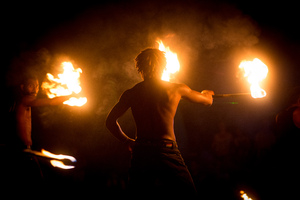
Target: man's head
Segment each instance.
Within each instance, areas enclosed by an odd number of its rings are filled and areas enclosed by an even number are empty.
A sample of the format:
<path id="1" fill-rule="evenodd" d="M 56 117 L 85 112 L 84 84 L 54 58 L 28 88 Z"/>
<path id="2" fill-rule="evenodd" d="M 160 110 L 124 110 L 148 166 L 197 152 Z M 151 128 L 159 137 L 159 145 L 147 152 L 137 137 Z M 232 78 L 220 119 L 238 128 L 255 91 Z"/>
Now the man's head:
<path id="1" fill-rule="evenodd" d="M 135 59 L 136 67 L 139 73 L 142 75 L 143 79 L 155 78 L 159 78 L 160 79 L 164 70 L 166 66 L 166 59 L 165 54 L 164 52 L 157 49 L 151 48 L 147 48 L 139 53 L 139 54 Z"/>
<path id="2" fill-rule="evenodd" d="M 24 78 L 20 86 L 21 90 L 24 95 L 30 95 L 37 96 L 39 89 L 39 83 L 38 79 L 34 76 L 28 76 Z"/>

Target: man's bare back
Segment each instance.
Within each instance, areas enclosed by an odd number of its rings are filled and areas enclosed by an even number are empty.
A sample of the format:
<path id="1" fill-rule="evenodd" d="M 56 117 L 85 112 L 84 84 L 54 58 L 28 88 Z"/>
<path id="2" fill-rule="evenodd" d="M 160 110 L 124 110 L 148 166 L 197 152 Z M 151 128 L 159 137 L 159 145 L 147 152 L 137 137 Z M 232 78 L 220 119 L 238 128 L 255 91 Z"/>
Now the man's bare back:
<path id="1" fill-rule="evenodd" d="M 124 97 L 129 99 L 132 112 L 133 116 L 135 120 L 137 131 L 137 137 L 141 139 L 157 140 L 162 139 L 167 139 L 175 141 L 175 137 L 173 128 L 174 124 L 173 121 L 176 111 L 178 104 L 181 98 L 181 96 L 178 91 L 181 85 L 158 80 L 150 80 L 148 81 L 144 81 L 138 84 L 134 87 L 123 94 L 129 97 Z"/>
<path id="2" fill-rule="evenodd" d="M 108 116 L 107 121 L 107 127 L 119 140 L 124 141 L 129 139 L 118 124 L 117 119 L 123 115 L 127 109 L 131 108 L 133 116 L 135 120 L 137 131 L 137 138 L 141 139 L 154 140 L 167 139 L 175 141 L 174 126 L 174 117 L 181 98 L 184 98 L 196 103 L 200 103 L 206 105 L 212 105 L 212 91 L 203 91 L 202 93 L 192 90 L 187 85 L 166 82 L 159 79 L 148 79 L 139 83 L 132 88 L 123 93 L 119 101 L 112 110 Z"/>
<path id="3" fill-rule="evenodd" d="M 22 141 L 25 146 L 30 146 L 32 145 L 31 132 L 32 129 L 31 124 L 31 107 L 23 104 L 22 102 L 23 98 L 20 103 L 17 104 L 16 112 L 17 124 L 17 131 L 19 139 Z"/>

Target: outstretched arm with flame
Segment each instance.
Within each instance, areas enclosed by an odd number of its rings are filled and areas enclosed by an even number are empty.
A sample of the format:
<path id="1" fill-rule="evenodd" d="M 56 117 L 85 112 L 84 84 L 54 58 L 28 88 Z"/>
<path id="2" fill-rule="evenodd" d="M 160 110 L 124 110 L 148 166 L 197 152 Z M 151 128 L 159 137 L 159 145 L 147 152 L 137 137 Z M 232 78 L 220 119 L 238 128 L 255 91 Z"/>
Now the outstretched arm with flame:
<path id="1" fill-rule="evenodd" d="M 162 75 L 161 80 L 168 81 L 172 78 L 172 75 L 179 71 L 180 67 L 180 64 L 176 53 L 171 51 L 169 47 L 164 45 L 162 41 L 158 39 L 156 42 L 159 44 L 159 50 L 165 52 L 165 55 L 167 63 Z M 213 101 L 212 95 L 214 95 L 214 92 L 209 90 L 203 90 L 201 93 L 190 89 L 189 87 L 183 84 L 182 83 L 179 91 L 180 91 L 183 98 L 187 99 L 192 102 L 196 103 L 200 103 L 206 105 L 212 105 Z"/>
<path id="2" fill-rule="evenodd" d="M 213 99 L 212 95 L 214 95 L 214 92 L 210 90 L 203 90 L 201 93 L 197 91 L 191 89 L 187 86 L 182 84 L 182 87 L 180 88 L 180 92 L 182 96 L 182 98 L 186 99 L 194 103 L 198 103 L 209 106 L 212 105 L 213 101 Z"/>
<path id="3" fill-rule="evenodd" d="M 42 98 L 40 99 L 32 96 L 28 96 L 24 97 L 22 103 L 27 106 L 31 107 L 46 106 L 59 105 L 63 103 L 65 101 L 69 99 L 71 95 L 67 96 L 63 96 L 59 97 L 52 98 L 54 99 Z"/>

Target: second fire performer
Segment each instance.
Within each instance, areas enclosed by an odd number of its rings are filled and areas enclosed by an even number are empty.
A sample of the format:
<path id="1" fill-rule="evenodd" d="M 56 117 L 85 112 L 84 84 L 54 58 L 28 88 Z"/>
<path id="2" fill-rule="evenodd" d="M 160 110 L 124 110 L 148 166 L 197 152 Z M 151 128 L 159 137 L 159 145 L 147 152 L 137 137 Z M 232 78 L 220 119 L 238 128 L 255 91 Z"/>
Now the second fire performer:
<path id="1" fill-rule="evenodd" d="M 144 81 L 137 84 L 132 88 L 124 92 L 121 96 L 118 103 L 113 107 L 106 120 L 106 126 L 114 136 L 127 146 L 132 153 L 131 167 L 129 174 L 129 186 L 133 192 L 132 194 L 140 195 L 141 194 L 165 196 L 183 195 L 196 195 L 195 187 L 191 176 L 178 149 L 174 132 L 174 119 L 178 105 L 181 99 L 186 99 L 192 102 L 210 106 L 213 102 L 213 91 L 207 90 L 200 92 L 194 91 L 184 84 L 172 83 L 160 80 L 166 65 L 166 60 L 165 53 L 157 49 L 149 48 L 144 50 L 135 58 L 136 66 Z M 136 124 L 137 133 L 135 139 L 129 138 L 122 130 L 117 121 L 130 107 Z"/>

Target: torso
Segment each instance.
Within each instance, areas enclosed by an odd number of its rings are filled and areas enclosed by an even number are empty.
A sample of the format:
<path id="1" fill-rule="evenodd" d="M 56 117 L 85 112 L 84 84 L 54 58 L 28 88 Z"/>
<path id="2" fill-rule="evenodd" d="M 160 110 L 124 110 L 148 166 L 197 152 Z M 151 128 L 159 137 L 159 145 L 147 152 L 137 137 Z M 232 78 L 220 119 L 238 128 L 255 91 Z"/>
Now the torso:
<path id="1" fill-rule="evenodd" d="M 137 129 L 137 139 L 156 140 L 167 139 L 175 141 L 176 140 L 174 132 L 174 116 L 175 116 L 178 104 L 182 96 L 178 92 L 179 84 L 171 83 L 163 81 L 145 81 L 136 85 L 136 86 L 129 90 L 130 97 L 130 104 L 135 121 Z"/>
<path id="2" fill-rule="evenodd" d="M 24 145 L 28 146 L 32 145 L 31 132 L 32 127 L 31 126 L 31 107 L 24 105 L 21 100 L 21 102 L 19 102 L 16 109 L 17 127 L 18 136 Z"/>

